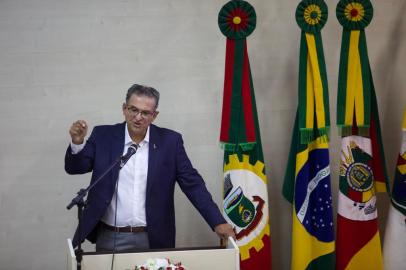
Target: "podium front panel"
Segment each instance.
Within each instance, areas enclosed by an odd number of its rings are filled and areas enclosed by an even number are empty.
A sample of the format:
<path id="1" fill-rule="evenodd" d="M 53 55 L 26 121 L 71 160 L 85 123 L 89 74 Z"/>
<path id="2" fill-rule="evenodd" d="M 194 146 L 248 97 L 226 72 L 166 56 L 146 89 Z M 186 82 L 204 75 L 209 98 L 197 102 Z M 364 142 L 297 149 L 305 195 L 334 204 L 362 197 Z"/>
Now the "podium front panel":
<path id="1" fill-rule="evenodd" d="M 180 250 L 156 251 L 129 253 L 116 253 L 114 256 L 114 261 L 113 270 L 119 270 L 134 269 L 135 265 L 140 265 L 144 263 L 149 259 L 162 258 L 167 258 L 171 260 L 171 262 L 180 262 L 189 270 L 239 270 L 239 251 L 233 240 L 229 241 L 228 248 Z M 82 270 L 110 270 L 112 261 L 113 254 L 95 254 L 85 254 L 83 257 L 82 266 Z M 76 269 L 74 253 L 72 257 L 72 251 L 71 246 L 68 250 L 68 262 L 67 269 L 72 270 Z"/>

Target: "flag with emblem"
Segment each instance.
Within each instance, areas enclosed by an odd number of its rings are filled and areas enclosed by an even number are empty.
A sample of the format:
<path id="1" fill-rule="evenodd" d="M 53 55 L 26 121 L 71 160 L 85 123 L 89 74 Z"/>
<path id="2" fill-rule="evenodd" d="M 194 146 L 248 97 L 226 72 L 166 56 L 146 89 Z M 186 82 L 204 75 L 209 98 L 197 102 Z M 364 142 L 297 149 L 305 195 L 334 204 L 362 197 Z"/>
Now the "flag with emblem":
<path id="1" fill-rule="evenodd" d="M 296 118 L 288 164 L 283 187 L 283 195 L 293 205 L 292 218 L 292 239 L 291 270 L 312 269 L 318 269 L 322 270 L 335 269 L 335 249 L 333 215 L 330 177 L 329 154 L 329 145 L 327 141 L 319 136 L 311 142 L 307 144 L 300 143 L 300 135 L 298 127 L 297 116 Z"/>
<path id="2" fill-rule="evenodd" d="M 299 102 L 292 139 L 291 148 L 283 188 L 283 195 L 292 205 L 292 237 L 291 270 L 315 269 L 326 270 L 335 269 L 335 243 L 330 174 L 328 133 L 329 127 L 329 110 L 327 80 L 321 34 L 321 30 L 327 20 L 328 11 L 325 2 L 321 0 L 302 0 L 296 10 L 296 20 L 302 31 L 300 47 L 298 97 Z"/>
<path id="3" fill-rule="evenodd" d="M 343 27 L 339 73 L 337 104 L 337 123 L 342 139 L 340 159 L 338 205 L 337 216 L 336 265 L 338 270 L 347 269 L 383 269 L 383 262 L 378 224 L 377 200 L 376 193 L 388 191 L 386 169 L 380 129 L 378 109 L 374 86 L 367 51 L 365 29 L 371 21 L 373 16 L 373 7 L 369 0 L 340 0 L 337 5 L 336 12 L 338 20 Z"/>
<path id="4" fill-rule="evenodd" d="M 224 89 L 220 140 L 224 148 L 224 171 L 223 213 L 226 221 L 234 226 L 236 235 L 236 241 L 240 251 L 240 266 L 241 270 L 266 269 L 271 269 L 271 252 L 268 201 L 267 184 L 256 106 L 254 91 L 248 55 L 246 37 L 254 31 L 256 23 L 256 14 L 254 8 L 247 2 L 238 0 L 229 2 L 223 6 L 219 13 L 218 22 L 221 32 L 227 37 L 226 46 Z"/>
<path id="5" fill-rule="evenodd" d="M 385 270 L 394 270 L 406 268 L 406 258 L 405 254 L 406 248 L 406 107 L 405 109 L 403 118 L 402 133 L 402 139 L 401 146 L 396 167 L 392 191 L 391 206 L 390 204 L 389 212 L 385 234 L 384 250 L 383 250 Z"/>

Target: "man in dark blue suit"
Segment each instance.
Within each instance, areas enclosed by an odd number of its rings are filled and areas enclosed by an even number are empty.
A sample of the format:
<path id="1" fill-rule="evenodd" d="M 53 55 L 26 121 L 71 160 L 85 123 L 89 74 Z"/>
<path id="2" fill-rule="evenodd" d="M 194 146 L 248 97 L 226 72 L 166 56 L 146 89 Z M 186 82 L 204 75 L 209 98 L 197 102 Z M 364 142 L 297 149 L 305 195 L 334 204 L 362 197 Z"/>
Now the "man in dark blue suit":
<path id="1" fill-rule="evenodd" d="M 76 231 L 73 241 L 74 247 L 86 238 L 96 245 L 96 251 L 125 250 L 140 248 L 171 248 L 175 246 L 175 231 L 174 190 L 176 181 L 181 189 L 210 226 L 222 239 L 235 236 L 231 225 L 227 224 L 207 189 L 202 178 L 192 165 L 185 151 L 181 135 L 174 131 L 156 126 L 152 124 L 158 114 L 159 92 L 153 88 L 140 85 L 133 85 L 127 92 L 126 101 L 122 106 L 125 122 L 113 125 L 98 126 L 94 128 L 88 140 L 84 141 L 87 131 L 87 125 L 85 121 L 79 120 L 73 123 L 69 131 L 72 141 L 66 152 L 65 161 L 65 171 L 70 174 L 81 174 L 93 171 L 91 181 L 95 181 L 114 161 L 134 145 L 137 151 L 124 166 L 120 171 L 118 165 L 88 193 L 88 203 L 83 213 L 81 235 Z"/>

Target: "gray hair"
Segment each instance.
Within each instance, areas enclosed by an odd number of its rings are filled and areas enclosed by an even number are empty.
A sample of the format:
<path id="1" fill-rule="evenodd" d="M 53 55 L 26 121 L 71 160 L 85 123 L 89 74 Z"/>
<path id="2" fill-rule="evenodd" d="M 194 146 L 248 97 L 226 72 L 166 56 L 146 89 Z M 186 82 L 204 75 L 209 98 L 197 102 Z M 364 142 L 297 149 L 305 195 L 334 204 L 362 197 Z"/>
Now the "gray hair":
<path id="1" fill-rule="evenodd" d="M 128 90 L 126 96 L 126 102 L 127 104 L 132 95 L 142 96 L 146 96 L 155 99 L 155 110 L 158 106 L 160 94 L 155 88 L 137 84 L 133 84 Z"/>

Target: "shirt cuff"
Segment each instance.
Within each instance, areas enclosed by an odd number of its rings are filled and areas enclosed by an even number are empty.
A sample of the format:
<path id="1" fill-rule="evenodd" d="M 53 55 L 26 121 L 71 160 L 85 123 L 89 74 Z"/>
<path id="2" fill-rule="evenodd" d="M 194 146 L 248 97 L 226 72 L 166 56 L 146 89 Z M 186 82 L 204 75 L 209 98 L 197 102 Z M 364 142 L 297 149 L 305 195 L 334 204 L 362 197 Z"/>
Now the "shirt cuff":
<path id="1" fill-rule="evenodd" d="M 85 146 L 85 142 L 82 142 L 84 143 L 77 145 L 79 144 L 74 144 L 72 141 L 70 144 L 71 149 L 71 153 L 74 154 L 76 154 L 80 152 L 84 147 Z"/>

